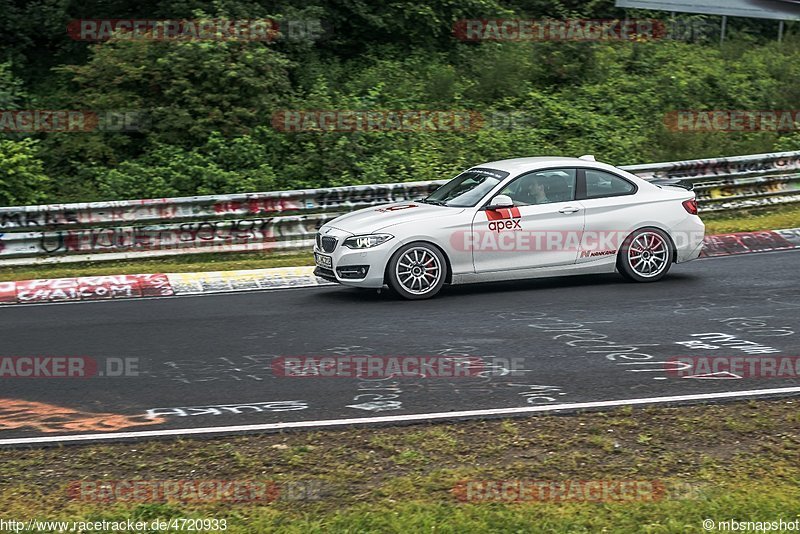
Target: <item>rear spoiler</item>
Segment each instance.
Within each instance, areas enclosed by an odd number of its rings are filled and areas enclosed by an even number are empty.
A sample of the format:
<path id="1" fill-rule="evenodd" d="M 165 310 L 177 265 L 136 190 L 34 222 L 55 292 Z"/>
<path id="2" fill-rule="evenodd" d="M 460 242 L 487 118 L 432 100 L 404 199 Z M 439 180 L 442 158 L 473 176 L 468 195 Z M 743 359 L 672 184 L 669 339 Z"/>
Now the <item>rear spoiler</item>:
<path id="1" fill-rule="evenodd" d="M 651 183 L 659 186 L 663 185 L 680 187 L 689 191 L 693 191 L 693 183 L 683 180 L 679 178 L 660 178 L 658 179 L 647 180 Z"/>

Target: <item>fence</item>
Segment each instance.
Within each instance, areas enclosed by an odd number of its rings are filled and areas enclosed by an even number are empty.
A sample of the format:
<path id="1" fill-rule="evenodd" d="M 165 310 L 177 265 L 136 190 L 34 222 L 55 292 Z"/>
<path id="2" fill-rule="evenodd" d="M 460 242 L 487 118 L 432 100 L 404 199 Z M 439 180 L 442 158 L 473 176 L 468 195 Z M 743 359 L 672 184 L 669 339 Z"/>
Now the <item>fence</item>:
<path id="1" fill-rule="evenodd" d="M 433 181 L 260 193 L 0 208 L 0 266 L 89 260 L 93 261 L 212 252 L 259 251 L 286 251 L 311 248 L 316 227 L 344 212 L 383 203 L 412 200 L 427 195 L 444 182 Z M 694 185 L 702 212 L 710 212 L 800 201 L 800 151 L 628 166 L 623 168 L 645 179 L 679 178 Z"/>
<path id="2" fill-rule="evenodd" d="M 645 179 L 664 178 L 679 178 L 686 182 L 693 183 L 701 212 L 711 212 L 782 204 L 800 201 L 800 151 L 710 159 L 627 166 L 622 168 Z"/>

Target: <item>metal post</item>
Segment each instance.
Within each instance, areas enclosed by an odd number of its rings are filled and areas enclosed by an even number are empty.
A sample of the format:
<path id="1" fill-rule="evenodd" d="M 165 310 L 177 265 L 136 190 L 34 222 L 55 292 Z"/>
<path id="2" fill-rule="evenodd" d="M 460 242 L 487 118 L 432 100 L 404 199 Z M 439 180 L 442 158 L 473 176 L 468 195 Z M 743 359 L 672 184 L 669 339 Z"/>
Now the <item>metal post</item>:
<path id="1" fill-rule="evenodd" d="M 672 11 L 670 14 L 670 28 L 668 31 L 667 38 L 670 39 L 675 40 L 677 39 L 676 34 L 677 36 L 676 25 L 676 12 Z"/>
<path id="2" fill-rule="evenodd" d="M 724 42 L 727 23 L 727 17 L 728 16 L 724 15 L 722 17 L 721 25 L 720 46 Z"/>
<path id="3" fill-rule="evenodd" d="M 779 23 L 778 38 L 778 43 L 782 42 L 782 39 L 784 31 L 784 22 L 782 19 Z"/>

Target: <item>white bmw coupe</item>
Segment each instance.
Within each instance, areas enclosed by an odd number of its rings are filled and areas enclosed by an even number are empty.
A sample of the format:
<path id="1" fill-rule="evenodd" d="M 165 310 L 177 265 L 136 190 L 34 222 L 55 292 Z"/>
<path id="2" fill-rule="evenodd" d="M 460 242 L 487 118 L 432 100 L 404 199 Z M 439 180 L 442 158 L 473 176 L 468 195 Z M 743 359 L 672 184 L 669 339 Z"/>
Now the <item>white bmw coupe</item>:
<path id="1" fill-rule="evenodd" d="M 579 158 L 557 157 L 518 158 L 487 163 L 466 170 L 423 199 L 371 207 L 345 214 L 324 224 L 319 230 L 314 249 L 317 276 L 330 281 L 361 288 L 380 288 L 386 285 L 405 299 L 433 298 L 444 285 L 578 274 L 618 272 L 631 281 L 650 282 L 661 279 L 673 264 L 698 258 L 704 238 L 704 224 L 698 216 L 695 194 L 680 184 L 645 180 L 613 166 L 595 161 L 591 155 Z"/>

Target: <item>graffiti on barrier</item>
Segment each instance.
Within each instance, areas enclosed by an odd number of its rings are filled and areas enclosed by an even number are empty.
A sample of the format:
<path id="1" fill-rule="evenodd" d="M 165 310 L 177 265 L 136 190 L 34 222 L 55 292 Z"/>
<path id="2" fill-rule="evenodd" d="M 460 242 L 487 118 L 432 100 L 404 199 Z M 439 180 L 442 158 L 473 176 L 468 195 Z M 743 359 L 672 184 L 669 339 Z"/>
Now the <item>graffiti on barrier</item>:
<path id="1" fill-rule="evenodd" d="M 741 173 L 767 171 L 788 171 L 800 168 L 800 156 L 792 155 L 783 157 L 769 157 L 761 159 L 725 158 L 727 157 L 702 160 L 698 160 L 672 163 L 666 170 L 661 172 L 662 175 L 671 178 L 688 178 L 706 176 L 728 175 Z"/>
<path id="2" fill-rule="evenodd" d="M 735 197 L 752 197 L 766 195 L 783 191 L 790 191 L 800 188 L 800 183 L 782 181 L 780 182 L 768 182 L 746 185 L 736 185 L 736 184 L 719 187 L 710 188 L 706 190 L 697 191 L 697 199 L 701 201 L 708 200 L 725 199 Z"/>
<path id="3" fill-rule="evenodd" d="M 336 188 L 328 190 L 319 190 L 316 198 L 319 208 L 325 209 L 360 205 L 383 204 L 417 199 L 427 196 L 438 188 L 442 182 L 435 182 L 417 185 L 400 184 L 370 185 L 351 188 Z"/>
<path id="4" fill-rule="evenodd" d="M 253 215 L 276 215 L 318 209 L 324 210 L 341 206 L 364 206 L 389 202 L 411 200 L 426 196 L 444 182 L 425 182 L 363 185 L 324 189 L 312 189 L 300 191 L 252 193 L 178 198 L 170 198 L 16 207 L 0 208 L 0 228 L 19 231 L 85 226 L 98 226 L 104 224 L 136 221 L 141 222 L 174 221 L 182 219 L 206 219 L 229 215 L 240 215 L 244 218 Z"/>
<path id="5" fill-rule="evenodd" d="M 51 255 L 85 252 L 89 253 L 160 250 L 235 244 L 264 243 L 277 241 L 285 237 L 297 237 L 308 236 L 314 233 L 317 225 L 326 218 L 301 216 L 296 217 L 249 219 L 230 221 L 206 221 L 145 227 L 119 227 L 61 231 L 40 233 L 36 246 L 42 254 Z M 14 251 L 8 250 L 9 255 Z"/>

